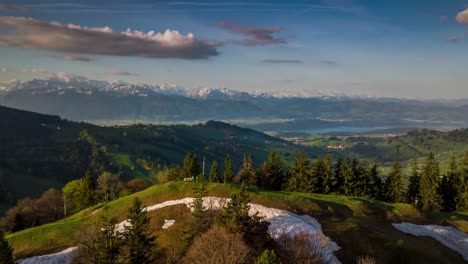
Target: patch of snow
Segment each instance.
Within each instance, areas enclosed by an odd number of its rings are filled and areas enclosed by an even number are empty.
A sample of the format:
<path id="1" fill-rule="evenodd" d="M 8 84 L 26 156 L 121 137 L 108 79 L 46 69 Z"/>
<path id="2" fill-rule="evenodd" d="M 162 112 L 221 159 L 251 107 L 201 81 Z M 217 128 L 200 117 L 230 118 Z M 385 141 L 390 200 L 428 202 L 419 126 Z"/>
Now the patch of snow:
<path id="1" fill-rule="evenodd" d="M 249 215 L 253 216 L 256 214 L 264 220 L 270 223 L 267 231 L 273 239 L 278 240 L 283 234 L 292 237 L 296 235 L 305 233 L 309 234 L 311 239 L 317 240 L 324 248 L 322 252 L 322 263 L 329 263 L 334 264 L 340 262 L 333 253 L 341 248 L 338 245 L 323 234 L 320 223 L 315 219 L 307 215 L 297 215 L 289 211 L 273 208 L 266 207 L 262 205 L 250 203 Z M 27 262 L 17 262 L 21 264 L 41 263 L 70 263 L 76 253 L 77 248 L 68 248 L 70 249 L 54 254 L 30 258 L 21 261 L 29 261 Z M 170 206 L 184 204 L 191 210 L 194 199 L 189 197 L 181 199 L 166 201 L 162 203 L 146 207 L 142 209 L 148 212 Z M 203 208 L 211 210 L 218 210 L 226 206 L 230 199 L 229 198 L 209 197 L 203 197 Z M 126 226 L 132 225 L 127 219 L 116 225 L 117 231 L 122 232 Z M 174 224 L 176 220 L 165 220 L 164 229 L 168 228 Z M 42 260 L 43 256 L 47 259 Z"/>
<path id="2" fill-rule="evenodd" d="M 468 235 L 453 227 L 449 226 L 427 225 L 418 225 L 410 223 L 393 223 L 392 225 L 397 229 L 402 232 L 410 234 L 416 236 L 428 236 L 434 238 L 447 247 L 459 253 L 468 261 Z"/>
<path id="3" fill-rule="evenodd" d="M 162 225 L 162 229 L 167 229 L 174 225 L 175 224 L 175 220 L 164 220 L 165 222 L 163 226 Z"/>
<path id="4" fill-rule="evenodd" d="M 289 235 L 291 238 L 298 234 L 308 233 L 312 239 L 316 239 L 320 241 L 326 241 L 324 247 L 322 258 L 323 263 L 340 263 L 333 253 L 341 248 L 337 244 L 324 235 L 320 224 L 317 220 L 307 215 L 297 215 L 289 211 L 273 208 L 266 207 L 258 204 L 251 203 L 249 213 L 252 216 L 256 214 L 264 220 L 270 223 L 267 231 L 273 239 L 277 240 L 283 235 Z M 194 198 L 182 198 L 184 199 L 166 201 L 162 203 L 146 207 L 144 210 L 148 212 L 170 206 L 184 204 L 191 210 Z M 230 199 L 229 198 L 209 197 L 203 197 L 203 206 L 205 209 L 218 210 L 226 206 Z M 123 231 L 124 227 L 131 224 L 126 220 L 116 226 L 118 231 Z"/>
<path id="5" fill-rule="evenodd" d="M 37 256 L 29 258 L 17 260 L 16 263 L 21 264 L 70 264 L 72 263 L 74 258 L 78 253 L 78 247 L 71 247 L 69 248 L 57 253 L 39 256 Z"/>

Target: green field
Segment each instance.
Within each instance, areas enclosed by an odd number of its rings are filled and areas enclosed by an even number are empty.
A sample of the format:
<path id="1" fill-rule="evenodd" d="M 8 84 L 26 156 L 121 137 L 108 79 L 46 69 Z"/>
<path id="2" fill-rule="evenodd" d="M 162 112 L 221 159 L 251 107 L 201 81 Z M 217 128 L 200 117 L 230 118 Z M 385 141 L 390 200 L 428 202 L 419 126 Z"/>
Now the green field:
<path id="1" fill-rule="evenodd" d="M 250 189 L 252 197 L 252 202 L 271 207 L 289 210 L 297 214 L 308 214 L 317 219 L 322 225 L 325 234 L 337 242 L 342 249 L 336 253 L 338 257 L 343 263 L 353 263 L 356 257 L 362 255 L 369 255 L 375 257 L 379 263 L 462 263 L 463 259 L 459 254 L 450 250 L 431 238 L 415 237 L 400 232 L 392 227 L 390 223 L 403 221 L 424 224 L 453 225 L 464 232 L 468 232 L 468 213 L 429 213 L 420 211 L 407 204 L 390 204 L 363 198 L 351 197 L 336 195 L 324 195 L 266 191 L 259 189 Z M 70 217 L 57 222 L 6 235 L 14 248 L 16 257 L 21 258 L 34 255 L 55 252 L 75 245 L 73 238 L 76 233 L 95 220 L 103 212 L 98 209 L 103 205 L 97 205 Z M 131 205 L 134 196 L 142 199 L 145 206 L 151 205 L 169 200 L 193 196 L 194 183 L 170 182 L 169 183 L 156 185 L 136 194 L 113 201 L 109 203 L 109 214 L 118 217 L 119 221 L 126 219 L 127 210 Z M 179 240 L 182 231 L 186 226 L 190 217 L 189 211 L 181 206 L 176 206 L 151 212 L 153 230 L 159 235 L 158 242 L 161 250 L 168 252 L 175 247 Z M 238 186 L 219 184 L 209 184 L 208 188 L 210 196 L 228 197 L 231 192 L 238 190 Z M 160 229 L 165 219 L 176 219 L 176 224 L 168 230 Z"/>
<path id="2" fill-rule="evenodd" d="M 443 132 L 431 130 L 426 130 L 412 131 L 406 134 L 398 136 L 342 136 L 320 135 L 298 135 L 303 145 L 316 147 L 328 150 L 336 155 L 349 155 L 354 158 L 363 159 L 372 162 L 377 161 L 381 166 L 381 170 L 385 176 L 394 161 L 398 160 L 402 163 L 405 174 L 409 174 L 410 169 L 415 162 L 421 165 L 424 164 L 426 156 L 431 152 L 435 153 L 436 157 L 439 162 L 442 171 L 446 170 L 452 157 L 459 158 L 464 152 L 468 151 L 468 129 L 460 129 L 447 132 Z"/>

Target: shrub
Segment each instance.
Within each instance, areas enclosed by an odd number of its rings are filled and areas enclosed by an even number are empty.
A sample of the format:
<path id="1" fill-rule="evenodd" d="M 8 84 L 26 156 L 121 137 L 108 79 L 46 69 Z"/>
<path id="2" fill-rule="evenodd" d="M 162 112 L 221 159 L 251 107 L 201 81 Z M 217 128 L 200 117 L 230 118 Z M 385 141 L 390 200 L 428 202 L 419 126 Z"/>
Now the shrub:
<path id="1" fill-rule="evenodd" d="M 195 238 L 183 262 L 189 264 L 216 264 L 220 263 L 229 264 L 234 264 L 251 263 L 251 250 L 244 242 L 241 234 L 231 234 L 226 228 L 215 226 L 203 234 Z"/>
<path id="2" fill-rule="evenodd" d="M 328 242 L 325 237 L 321 236 L 316 236 L 312 237 L 307 233 L 300 233 L 292 237 L 286 234 L 281 237 L 280 238 L 278 243 L 282 250 L 283 255 L 283 259 L 288 259 L 290 263 L 313 264 L 321 263 L 321 257 L 324 252 L 326 243 Z"/>
<path id="3" fill-rule="evenodd" d="M 268 250 L 268 249 L 264 251 L 263 252 L 260 257 L 256 260 L 255 264 L 281 264 L 281 262 L 276 254 L 273 250 Z"/>

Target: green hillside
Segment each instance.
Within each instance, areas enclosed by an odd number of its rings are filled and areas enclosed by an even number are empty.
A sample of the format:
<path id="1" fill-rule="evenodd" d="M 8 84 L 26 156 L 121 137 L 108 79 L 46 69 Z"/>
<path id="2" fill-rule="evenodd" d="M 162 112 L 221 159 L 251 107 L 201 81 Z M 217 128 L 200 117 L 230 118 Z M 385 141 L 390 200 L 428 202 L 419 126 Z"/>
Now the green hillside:
<path id="1" fill-rule="evenodd" d="M 425 158 L 430 152 L 434 152 L 444 171 L 447 167 L 451 158 L 461 156 L 464 152 L 468 151 L 468 128 L 466 129 L 459 129 L 446 132 L 431 130 L 414 130 L 400 136 L 381 136 L 377 137 L 367 136 L 339 136 L 317 135 L 311 136 L 299 135 L 307 146 L 312 146 L 326 149 L 328 147 L 332 153 L 339 154 L 347 154 L 355 158 L 364 159 L 371 161 L 377 161 L 382 164 L 384 169 L 397 159 L 401 161 L 408 169 L 415 161 L 422 164 Z"/>
<path id="2" fill-rule="evenodd" d="M 251 153 L 255 162 L 263 161 L 270 150 L 275 150 L 288 158 L 298 151 L 307 149 L 309 153 L 319 154 L 322 152 L 301 146 L 248 129 L 212 121 L 194 126 L 178 125 L 167 126 L 155 125 L 141 125 L 110 127 L 102 127 L 84 123 L 71 122 L 58 117 L 40 114 L 3 107 L 0 107 L 0 141 L 1 145 L 0 162 L 0 213 L 18 199 L 28 196 L 36 197 L 49 188 L 54 187 L 59 188 L 71 180 L 82 177 L 88 170 L 97 177 L 104 170 L 121 173 L 124 179 L 142 178 L 152 182 L 157 171 L 164 166 L 181 162 L 187 152 L 195 153 L 200 160 L 205 156 L 208 167 L 216 158 L 220 163 L 228 153 L 232 156 L 233 164 L 237 167 L 241 162 L 244 154 Z"/>
<path id="3" fill-rule="evenodd" d="M 358 255 L 369 255 L 375 257 L 378 263 L 463 263 L 463 258 L 457 253 L 452 251 L 433 239 L 422 237 L 415 237 L 402 233 L 391 226 L 391 223 L 404 221 L 422 224 L 430 223 L 435 224 L 452 225 L 468 233 L 468 213 L 426 213 L 418 210 L 407 204 L 389 204 L 368 199 L 335 195 L 324 195 L 266 191 L 259 189 L 249 189 L 252 197 L 252 202 L 271 207 L 289 210 L 297 214 L 308 214 L 317 219 L 322 225 L 325 234 L 338 243 L 342 249 L 336 253 L 338 257 L 343 263 L 353 263 Z M 68 247 L 76 245 L 73 239 L 77 233 L 87 225 L 97 219 L 104 212 L 99 208 L 103 205 L 97 205 L 70 217 L 57 222 L 21 231 L 7 236 L 15 250 L 15 254 L 17 258 L 59 251 Z M 148 206 L 170 200 L 193 196 L 194 183 L 171 182 L 164 184 L 159 184 L 136 194 L 113 201 L 108 204 L 110 216 L 117 216 L 119 221 L 126 219 L 128 210 L 134 197 L 138 197 L 143 200 L 143 205 Z M 181 233 L 189 222 L 191 215 L 184 205 L 179 205 L 150 212 L 152 227 L 155 233 L 159 236 L 158 241 L 161 252 L 168 252 L 181 244 Z M 231 192 L 237 190 L 238 186 L 219 184 L 208 184 L 208 191 L 210 196 L 228 197 Z M 161 229 L 165 219 L 176 219 L 176 224 L 168 230 Z"/>

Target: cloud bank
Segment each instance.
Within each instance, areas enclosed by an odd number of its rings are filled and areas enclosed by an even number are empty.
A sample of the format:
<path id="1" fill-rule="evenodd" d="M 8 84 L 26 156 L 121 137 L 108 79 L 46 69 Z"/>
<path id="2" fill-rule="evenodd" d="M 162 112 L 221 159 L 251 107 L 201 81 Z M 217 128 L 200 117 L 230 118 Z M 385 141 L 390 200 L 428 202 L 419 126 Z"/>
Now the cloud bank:
<path id="1" fill-rule="evenodd" d="M 0 11 L 11 12 L 25 12 L 29 11 L 29 8 L 21 6 L 19 6 L 4 4 L 0 3 Z"/>
<path id="2" fill-rule="evenodd" d="M 302 64 L 303 62 L 303 61 L 296 59 L 267 59 L 263 60 L 264 63 L 277 64 Z"/>
<path id="3" fill-rule="evenodd" d="M 153 30 L 146 33 L 140 31 L 128 29 L 123 32 L 115 32 L 109 27 L 84 27 L 79 25 L 69 24 L 65 25 L 58 22 L 46 23 L 32 18 L 16 17 L 9 17 L 5 16 L 0 18 L 0 27 L 6 27 L 12 29 L 5 34 L 0 36 L 0 45 L 63 52 L 93 54 L 117 56 L 128 56 L 150 58 L 206 59 L 210 57 L 219 55 L 217 48 L 222 43 L 209 41 L 199 40 L 191 33 L 184 35 L 175 30 L 169 29 L 162 33 L 157 33 Z"/>
<path id="4" fill-rule="evenodd" d="M 62 58 L 65 60 L 70 61 L 74 61 L 89 62 L 93 60 L 92 58 L 84 56 L 74 55 L 67 55 Z"/>
<path id="5" fill-rule="evenodd" d="M 463 11 L 458 13 L 456 17 L 456 19 L 459 23 L 464 24 L 468 24 L 468 9 L 467 9 Z"/>
<path id="6" fill-rule="evenodd" d="M 136 76 L 138 75 L 128 71 L 108 71 L 110 72 L 106 72 L 109 74 L 119 76 Z"/>
<path id="7" fill-rule="evenodd" d="M 285 44 L 288 42 L 284 39 L 273 36 L 273 34 L 277 33 L 283 30 L 283 28 L 279 26 L 273 27 L 265 27 L 243 26 L 238 26 L 226 21 L 218 21 L 218 27 L 232 32 L 238 34 L 242 35 L 246 38 L 239 41 L 232 41 L 235 43 L 240 44 L 246 46 L 260 46 L 276 44 Z"/>

